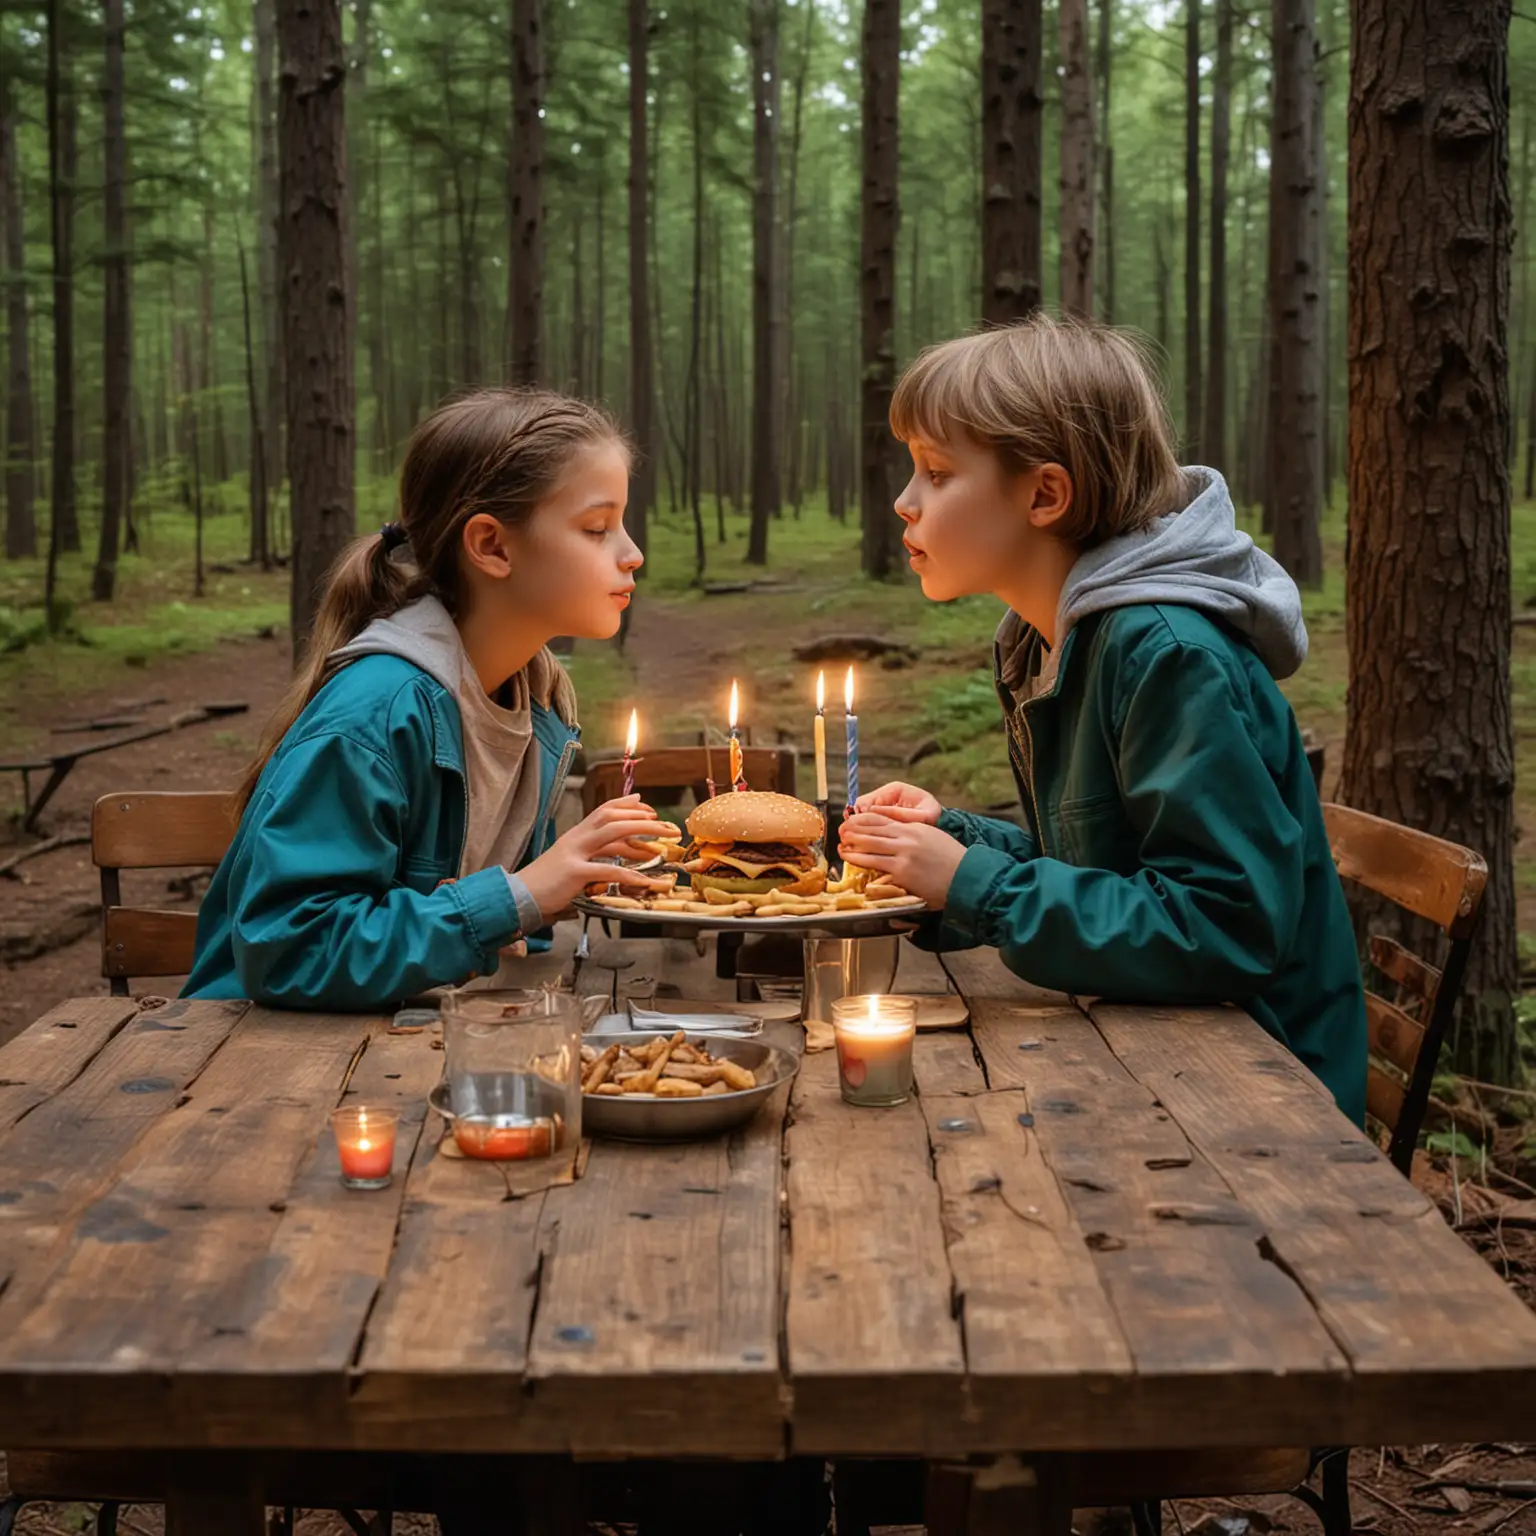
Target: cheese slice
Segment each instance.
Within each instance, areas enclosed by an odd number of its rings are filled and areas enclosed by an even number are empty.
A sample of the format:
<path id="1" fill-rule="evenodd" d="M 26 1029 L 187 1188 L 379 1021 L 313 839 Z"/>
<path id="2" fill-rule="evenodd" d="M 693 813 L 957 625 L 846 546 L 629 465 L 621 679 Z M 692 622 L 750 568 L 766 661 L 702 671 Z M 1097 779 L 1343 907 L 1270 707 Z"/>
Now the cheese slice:
<path id="1" fill-rule="evenodd" d="M 734 857 L 712 847 L 701 851 L 699 857 L 707 860 L 712 867 L 705 872 L 713 873 L 720 868 L 729 868 L 749 879 L 759 879 L 771 872 L 783 872 L 792 876 L 797 876 L 808 871 L 780 862 L 759 863 Z"/>

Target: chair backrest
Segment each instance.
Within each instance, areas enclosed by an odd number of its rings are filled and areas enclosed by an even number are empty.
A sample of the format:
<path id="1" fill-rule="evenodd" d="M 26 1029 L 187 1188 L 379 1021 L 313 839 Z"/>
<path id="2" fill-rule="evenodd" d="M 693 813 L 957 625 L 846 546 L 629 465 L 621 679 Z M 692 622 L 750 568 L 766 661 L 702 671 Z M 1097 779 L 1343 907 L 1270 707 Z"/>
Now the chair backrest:
<path id="1" fill-rule="evenodd" d="M 690 793 L 697 802 L 707 798 L 709 769 L 712 764 L 718 790 L 729 790 L 727 750 L 712 747 L 707 755 L 703 746 L 651 749 L 635 760 L 635 789 L 652 794 L 664 804 L 679 804 Z M 794 795 L 797 754 L 791 747 L 744 747 L 743 772 L 752 789 Z M 622 792 L 622 759 L 614 755 L 588 759 L 582 797 L 584 815 Z"/>
<path id="2" fill-rule="evenodd" d="M 1342 805 L 1325 803 L 1323 808 L 1333 859 L 1339 874 L 1439 928 L 1449 944 L 1442 964 L 1437 968 L 1385 935 L 1370 935 L 1368 953 L 1374 967 L 1396 987 L 1396 1001 L 1366 990 L 1368 1045 L 1367 1114 L 1390 1133 L 1389 1154 L 1398 1169 L 1408 1174 L 1445 1033 L 1455 1010 L 1488 875 L 1483 856 L 1468 848 Z"/>
<path id="3" fill-rule="evenodd" d="M 94 805 L 92 821 L 92 859 L 101 871 L 103 915 L 102 975 L 110 978 L 113 995 L 127 995 L 130 976 L 175 976 L 191 970 L 197 918 L 194 912 L 122 906 L 119 873 L 125 869 L 157 869 L 217 865 L 230 845 L 238 821 L 228 792 L 134 792 L 102 796 Z"/>

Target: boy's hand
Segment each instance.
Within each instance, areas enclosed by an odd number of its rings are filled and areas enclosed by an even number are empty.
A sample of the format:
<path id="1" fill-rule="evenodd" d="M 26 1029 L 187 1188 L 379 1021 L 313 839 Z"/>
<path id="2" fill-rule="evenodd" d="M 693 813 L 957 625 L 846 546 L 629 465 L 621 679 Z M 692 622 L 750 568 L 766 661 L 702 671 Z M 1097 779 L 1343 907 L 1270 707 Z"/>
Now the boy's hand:
<path id="1" fill-rule="evenodd" d="M 894 820 L 936 825 L 944 807 L 935 797 L 921 788 L 901 782 L 893 782 L 860 797 L 854 810 L 859 813 L 878 811 Z"/>
<path id="2" fill-rule="evenodd" d="M 845 859 L 892 877 L 902 888 L 922 898 L 929 907 L 937 910 L 946 904 L 948 892 L 966 851 L 965 845 L 922 819 L 896 819 L 883 810 L 858 814 L 843 823 L 839 845 Z M 911 818 L 916 807 L 896 807 Z"/>
<path id="3" fill-rule="evenodd" d="M 598 862 L 610 858 L 646 859 L 651 850 L 636 847 L 631 839 L 669 836 L 675 830 L 656 819 L 655 811 L 634 794 L 604 803 L 575 827 L 558 839 L 547 851 L 517 872 L 545 915 L 561 912 L 589 885 L 614 883 L 651 890 L 668 885 L 667 881 L 653 879 L 621 865 Z"/>

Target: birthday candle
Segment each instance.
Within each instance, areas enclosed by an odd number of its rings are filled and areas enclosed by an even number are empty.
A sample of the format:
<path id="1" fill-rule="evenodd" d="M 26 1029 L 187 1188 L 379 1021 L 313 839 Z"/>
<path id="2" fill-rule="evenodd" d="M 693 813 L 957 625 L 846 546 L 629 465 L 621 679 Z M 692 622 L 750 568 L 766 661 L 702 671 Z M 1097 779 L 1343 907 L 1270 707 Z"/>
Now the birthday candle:
<path id="1" fill-rule="evenodd" d="M 637 711 L 632 710 L 629 725 L 623 761 L 623 782 L 622 789 L 623 795 L 627 796 L 633 793 L 634 787 L 635 755 L 638 743 L 638 734 Z"/>
<path id="2" fill-rule="evenodd" d="M 740 791 L 746 788 L 744 776 L 743 757 L 738 731 L 739 695 L 737 682 L 733 679 L 730 696 L 729 715 L 730 741 L 730 773 L 733 790 Z"/>
<path id="3" fill-rule="evenodd" d="M 817 679 L 816 712 L 814 722 L 814 743 L 817 795 L 818 802 L 825 804 L 829 798 L 826 753 L 825 714 L 825 673 L 820 671 Z"/>
<path id="4" fill-rule="evenodd" d="M 854 691 L 853 668 L 849 666 L 845 683 L 847 789 L 847 804 L 851 811 L 859 799 L 858 719 L 854 711 Z"/>

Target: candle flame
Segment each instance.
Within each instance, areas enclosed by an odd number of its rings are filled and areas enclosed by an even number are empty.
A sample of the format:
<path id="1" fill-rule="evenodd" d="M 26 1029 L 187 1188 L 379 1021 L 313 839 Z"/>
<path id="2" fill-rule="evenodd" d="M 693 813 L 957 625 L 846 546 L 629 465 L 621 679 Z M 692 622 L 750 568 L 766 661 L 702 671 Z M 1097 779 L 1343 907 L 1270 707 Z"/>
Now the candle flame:
<path id="1" fill-rule="evenodd" d="M 638 727 L 637 710 L 632 710 L 629 722 L 625 751 L 627 756 L 634 757 L 638 744 Z"/>
<path id="2" fill-rule="evenodd" d="M 825 704 L 825 670 L 818 672 L 816 691 L 816 703 L 818 712 L 823 711 Z"/>
<path id="3" fill-rule="evenodd" d="M 372 1149 L 372 1142 L 365 1136 L 358 1141 L 356 1149 L 360 1152 L 366 1152 Z"/>
<path id="4" fill-rule="evenodd" d="M 852 713 L 854 708 L 854 674 L 853 667 L 849 666 L 845 681 L 845 706 L 848 713 Z"/>
<path id="5" fill-rule="evenodd" d="M 731 729 L 735 729 L 738 721 L 739 707 L 739 692 L 737 682 L 733 679 L 731 689 L 729 707 L 728 724 Z"/>
<path id="6" fill-rule="evenodd" d="M 879 1017 L 879 1009 L 878 1005 L 879 999 L 874 995 L 870 995 L 867 1000 L 867 1016 L 870 1022 L 876 1022 Z"/>

